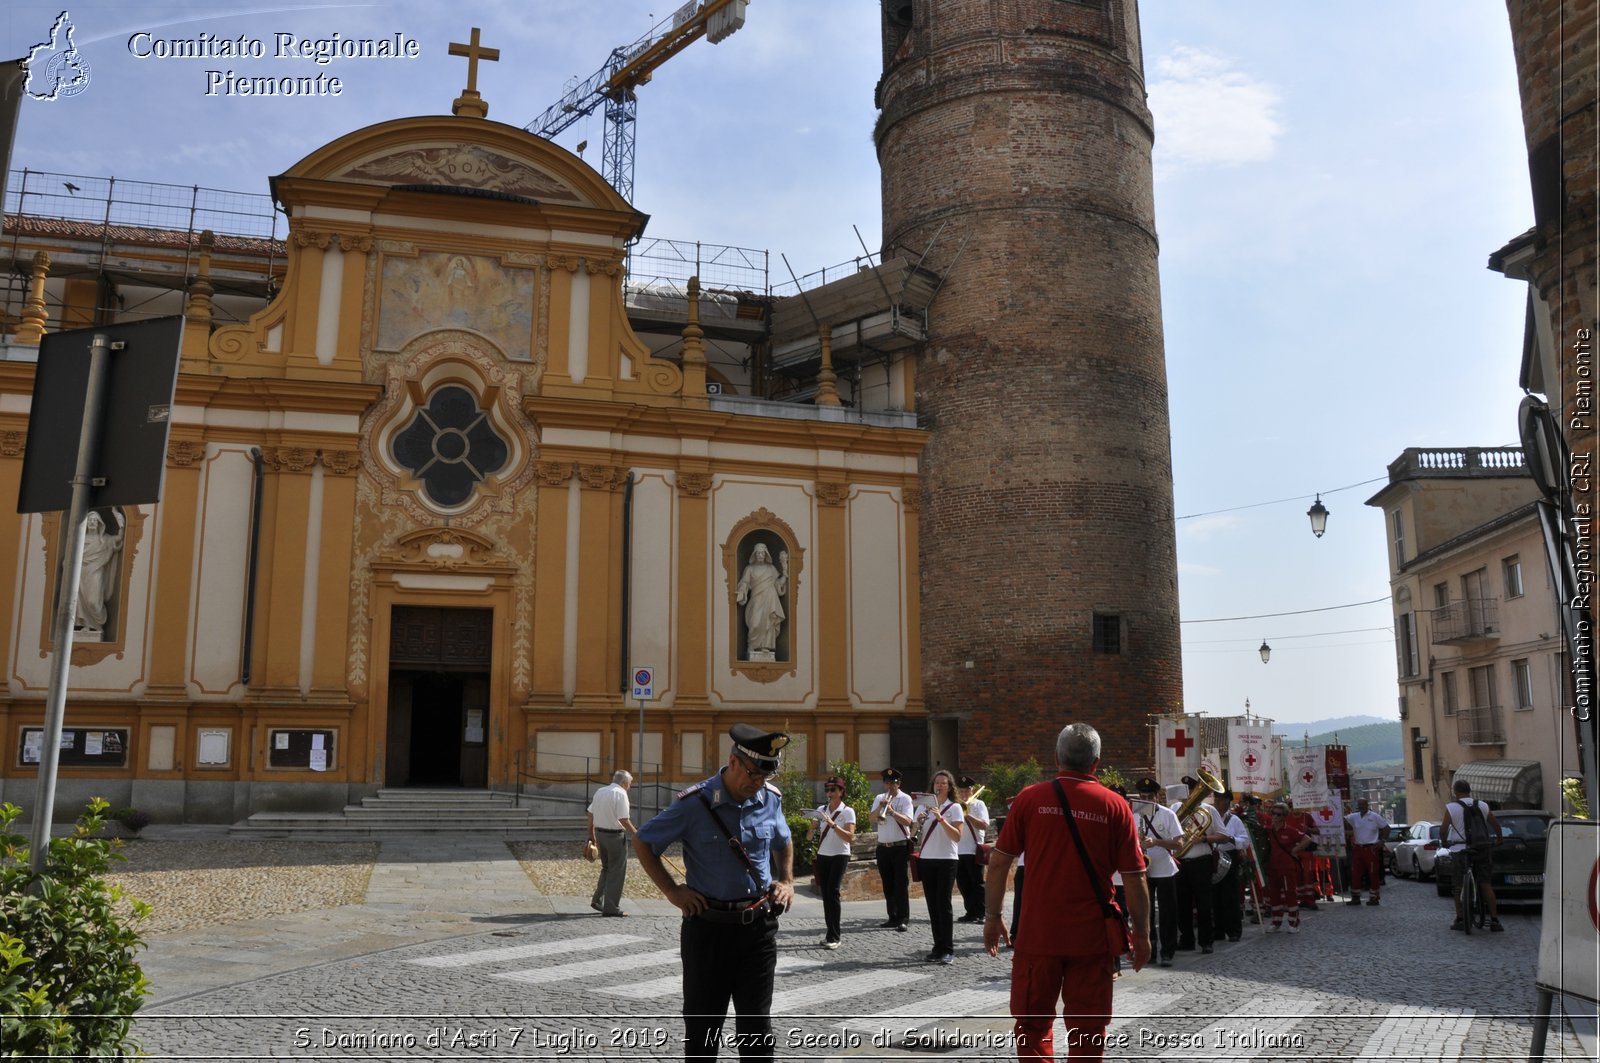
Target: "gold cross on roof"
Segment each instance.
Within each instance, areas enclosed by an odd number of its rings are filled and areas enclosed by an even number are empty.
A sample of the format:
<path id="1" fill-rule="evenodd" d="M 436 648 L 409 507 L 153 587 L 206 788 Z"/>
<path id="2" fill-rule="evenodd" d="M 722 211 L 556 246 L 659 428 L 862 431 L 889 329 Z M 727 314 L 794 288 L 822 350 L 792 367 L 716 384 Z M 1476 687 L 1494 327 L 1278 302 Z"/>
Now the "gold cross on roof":
<path id="1" fill-rule="evenodd" d="M 480 59 L 487 61 L 499 61 L 499 49 L 481 47 L 480 42 L 480 28 L 472 27 L 469 44 L 454 42 L 449 43 L 448 53 L 453 56 L 462 56 L 468 58 L 468 78 L 466 90 L 453 102 L 452 113 L 458 116 L 485 118 L 489 109 L 476 88 L 477 66 Z"/>
<path id="2" fill-rule="evenodd" d="M 499 61 L 499 49 L 480 47 L 480 28 L 472 27 L 469 44 L 450 42 L 448 50 L 448 55 L 468 57 L 468 71 L 467 92 L 472 93 L 476 91 L 477 66 L 480 59 L 487 61 Z"/>

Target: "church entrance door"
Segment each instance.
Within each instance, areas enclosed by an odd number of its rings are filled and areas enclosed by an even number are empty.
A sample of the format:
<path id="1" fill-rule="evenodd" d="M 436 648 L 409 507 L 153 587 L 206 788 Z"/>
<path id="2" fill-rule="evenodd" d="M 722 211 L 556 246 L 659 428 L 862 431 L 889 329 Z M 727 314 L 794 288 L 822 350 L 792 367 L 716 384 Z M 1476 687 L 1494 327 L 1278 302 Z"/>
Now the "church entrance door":
<path id="1" fill-rule="evenodd" d="M 432 786 L 484 788 L 487 784 L 492 609 L 395 606 L 392 614 L 386 768 L 388 786 Z"/>

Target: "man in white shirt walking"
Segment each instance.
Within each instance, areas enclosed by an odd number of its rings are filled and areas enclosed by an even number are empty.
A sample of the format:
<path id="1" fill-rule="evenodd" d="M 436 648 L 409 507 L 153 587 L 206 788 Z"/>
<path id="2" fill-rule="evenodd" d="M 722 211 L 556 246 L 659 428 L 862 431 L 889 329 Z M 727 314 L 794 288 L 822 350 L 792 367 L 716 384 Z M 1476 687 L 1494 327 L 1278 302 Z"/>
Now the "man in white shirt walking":
<path id="1" fill-rule="evenodd" d="M 591 907 L 605 916 L 621 917 L 627 914 L 620 907 L 625 875 L 626 840 L 638 833 L 630 818 L 630 807 L 628 791 L 634 778 L 625 769 L 614 772 L 612 783 L 598 789 L 587 811 L 589 841 L 597 845 L 601 862 L 601 873 L 591 900 Z"/>
<path id="2" fill-rule="evenodd" d="M 1362 798 L 1357 801 L 1357 811 L 1345 816 L 1347 835 L 1351 843 L 1351 895 L 1346 903 L 1351 906 L 1360 904 L 1361 885 L 1364 877 L 1370 892 L 1369 906 L 1377 906 L 1380 902 L 1380 887 L 1379 866 L 1382 852 L 1381 841 L 1390 824 L 1381 814 L 1370 811 L 1368 799 Z"/>

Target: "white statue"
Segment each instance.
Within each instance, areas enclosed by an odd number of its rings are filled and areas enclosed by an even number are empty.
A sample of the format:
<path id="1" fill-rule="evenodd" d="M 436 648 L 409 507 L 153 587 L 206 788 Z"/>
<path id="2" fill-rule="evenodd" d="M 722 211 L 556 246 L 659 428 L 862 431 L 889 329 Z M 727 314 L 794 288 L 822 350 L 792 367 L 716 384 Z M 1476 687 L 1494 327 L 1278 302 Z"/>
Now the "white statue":
<path id="1" fill-rule="evenodd" d="M 81 564 L 75 627 L 77 636 L 85 641 L 105 641 L 109 605 L 114 594 L 120 569 L 118 562 L 124 537 L 121 526 L 109 531 L 99 511 L 91 511 L 85 519 L 84 547 Z"/>
<path id="2" fill-rule="evenodd" d="M 786 616 L 782 600 L 788 589 L 789 569 L 789 553 L 782 549 L 779 556 L 781 568 L 772 565 L 770 553 L 764 544 L 756 544 L 736 587 L 736 603 L 745 606 L 744 616 L 747 630 L 747 660 L 776 661 L 776 649 L 781 628 Z"/>

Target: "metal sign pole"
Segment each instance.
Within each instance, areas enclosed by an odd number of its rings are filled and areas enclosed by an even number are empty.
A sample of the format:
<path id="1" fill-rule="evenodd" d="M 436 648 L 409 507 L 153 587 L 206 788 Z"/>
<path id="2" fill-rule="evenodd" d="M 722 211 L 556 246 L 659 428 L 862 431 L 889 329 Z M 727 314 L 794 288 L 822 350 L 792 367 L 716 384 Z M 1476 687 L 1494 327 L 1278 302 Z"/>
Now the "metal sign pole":
<path id="1" fill-rule="evenodd" d="M 30 868 L 36 874 L 43 874 L 47 863 L 68 678 L 70 671 L 87 513 L 110 363 L 110 346 L 106 336 L 97 332 L 92 339 L 88 378 L 70 504 L 67 516 L 67 549 L 61 559 L 57 585 L 60 589 L 52 634 L 53 661 L 47 697 L 30 844 Z"/>

